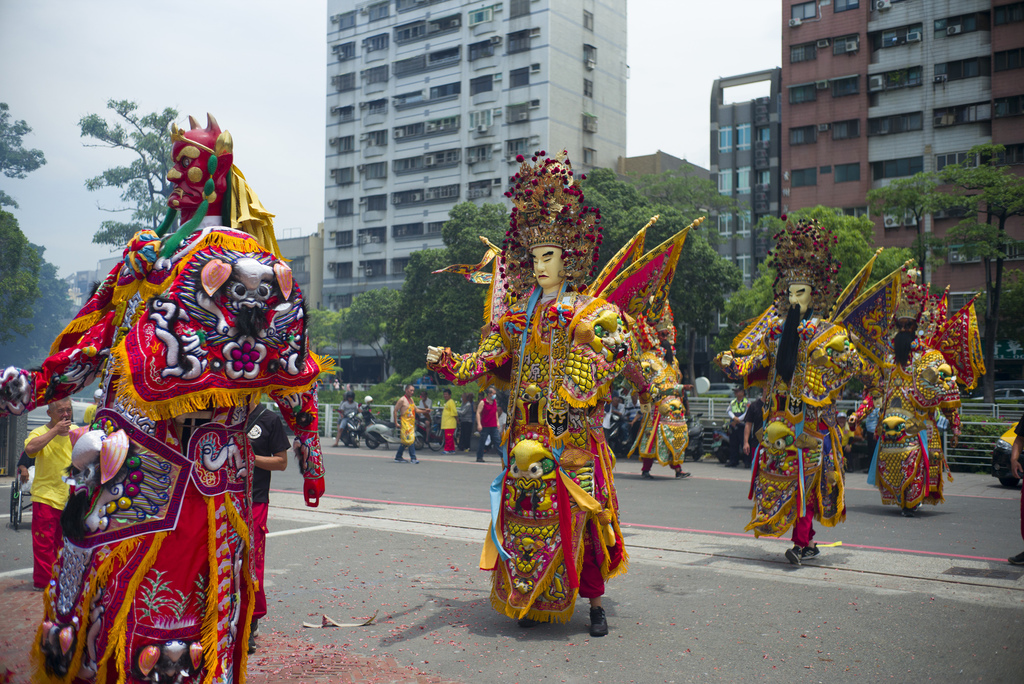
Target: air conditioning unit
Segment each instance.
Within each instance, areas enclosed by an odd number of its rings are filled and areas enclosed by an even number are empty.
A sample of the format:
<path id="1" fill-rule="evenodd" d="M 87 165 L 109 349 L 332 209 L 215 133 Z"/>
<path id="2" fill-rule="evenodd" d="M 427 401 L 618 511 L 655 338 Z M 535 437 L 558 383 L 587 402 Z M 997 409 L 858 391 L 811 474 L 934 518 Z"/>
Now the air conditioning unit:
<path id="1" fill-rule="evenodd" d="M 476 132 L 479 133 L 487 133 L 490 127 L 486 125 L 481 124 L 476 127 Z"/>
<path id="2" fill-rule="evenodd" d="M 897 228 L 902 225 L 900 220 L 897 216 L 893 215 L 885 215 L 883 220 L 885 228 Z"/>
<path id="3" fill-rule="evenodd" d="M 365 165 L 357 165 L 357 171 L 361 173 L 365 170 Z"/>
<path id="4" fill-rule="evenodd" d="M 336 14 L 331 16 L 331 22 L 335 24 L 339 23 L 341 15 L 340 14 Z"/>
<path id="5" fill-rule="evenodd" d="M 596 67 L 596 60 L 590 59 L 585 60 L 585 65 L 588 70 L 594 70 Z"/>
<path id="6" fill-rule="evenodd" d="M 368 101 L 364 101 L 359 104 L 360 109 L 365 109 L 369 107 L 369 103 Z"/>
<path id="7" fill-rule="evenodd" d="M 855 38 L 853 39 L 847 39 L 845 43 L 845 52 L 848 53 L 857 52 L 859 49 L 859 40 Z"/>
<path id="8" fill-rule="evenodd" d="M 327 203 L 329 208 L 336 208 L 338 201 L 339 200 L 334 199 L 333 200 L 329 200 Z"/>
<path id="9" fill-rule="evenodd" d="M 405 132 L 401 129 L 395 129 L 393 133 L 394 140 L 395 139 L 399 139 L 403 137 Z"/>
<path id="10" fill-rule="evenodd" d="M 947 74 L 941 74 L 934 76 L 933 83 L 936 84 L 942 84 L 947 82 L 948 78 Z"/>
<path id="11" fill-rule="evenodd" d="M 329 145 L 333 146 L 337 146 L 340 142 L 340 138 L 338 137 L 334 137 L 329 139 Z"/>
<path id="12" fill-rule="evenodd" d="M 815 82 L 815 86 L 817 90 L 825 90 L 829 88 L 829 80 L 820 80 Z"/>
<path id="13" fill-rule="evenodd" d="M 876 11 L 887 10 L 891 8 L 891 0 L 876 0 L 874 4 L 874 8 Z"/>
<path id="14" fill-rule="evenodd" d="M 919 31 L 911 31 L 907 33 L 906 40 L 908 42 L 921 42 L 922 38 L 922 33 Z"/>
<path id="15" fill-rule="evenodd" d="M 789 27 L 797 27 L 801 25 L 802 24 L 802 20 L 798 18 L 793 18 L 789 20 Z"/>
<path id="16" fill-rule="evenodd" d="M 541 105 L 541 103 L 540 99 L 535 99 L 530 101 L 529 106 L 530 109 L 539 109 Z"/>
<path id="17" fill-rule="evenodd" d="M 869 76 L 868 87 L 869 92 L 875 92 L 885 90 L 885 75 L 873 75 Z"/>
<path id="18" fill-rule="evenodd" d="M 817 125 L 817 130 L 820 132 L 825 132 L 829 130 L 831 125 L 830 123 L 821 123 Z"/>
<path id="19" fill-rule="evenodd" d="M 530 29 L 529 36 L 531 38 L 538 37 L 541 35 L 541 31 L 540 27 L 534 27 Z"/>
<path id="20" fill-rule="evenodd" d="M 816 43 L 816 48 L 823 49 L 829 47 L 832 41 L 828 38 L 824 38 L 822 39 L 818 39 Z"/>
<path id="21" fill-rule="evenodd" d="M 424 166 L 426 167 L 430 167 L 434 165 L 435 165 L 435 158 L 432 156 L 427 156 L 424 160 Z"/>
<path id="22" fill-rule="evenodd" d="M 365 271 L 365 276 L 368 278 L 373 276 L 374 272 L 372 268 L 370 267 L 366 267 L 364 273 Z"/>
<path id="23" fill-rule="evenodd" d="M 957 35 L 962 33 L 963 29 L 962 25 L 954 25 L 946 27 L 946 35 L 948 36 Z"/>
<path id="24" fill-rule="evenodd" d="M 530 69 L 530 73 L 533 74 L 540 73 L 541 69 L 541 65 L 538 63 L 534 63 L 536 64 L 531 64 Z"/>
<path id="25" fill-rule="evenodd" d="M 489 40 L 491 45 L 497 45 L 501 44 L 502 40 L 502 36 L 492 36 Z"/>
<path id="26" fill-rule="evenodd" d="M 525 121 L 529 120 L 529 115 L 528 111 L 519 111 L 514 114 L 513 122 L 518 122 Z"/>
<path id="27" fill-rule="evenodd" d="M 494 82 L 498 82 L 502 81 L 503 77 L 503 75 L 500 71 L 499 73 L 493 74 L 492 81 Z"/>

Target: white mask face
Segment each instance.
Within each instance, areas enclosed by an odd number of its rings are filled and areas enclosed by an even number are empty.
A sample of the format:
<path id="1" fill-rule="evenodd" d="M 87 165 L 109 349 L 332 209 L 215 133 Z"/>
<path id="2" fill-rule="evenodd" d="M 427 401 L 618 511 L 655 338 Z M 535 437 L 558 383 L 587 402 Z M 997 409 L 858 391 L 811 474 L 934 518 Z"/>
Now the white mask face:
<path id="1" fill-rule="evenodd" d="M 798 305 L 802 315 L 809 309 L 812 299 L 812 289 L 809 284 L 801 283 L 794 283 L 789 286 L 788 293 L 789 306 Z"/>
<path id="2" fill-rule="evenodd" d="M 533 271 L 538 283 L 545 295 L 557 293 L 564 280 L 564 263 L 562 257 L 562 249 L 553 245 L 543 245 L 531 248 Z"/>

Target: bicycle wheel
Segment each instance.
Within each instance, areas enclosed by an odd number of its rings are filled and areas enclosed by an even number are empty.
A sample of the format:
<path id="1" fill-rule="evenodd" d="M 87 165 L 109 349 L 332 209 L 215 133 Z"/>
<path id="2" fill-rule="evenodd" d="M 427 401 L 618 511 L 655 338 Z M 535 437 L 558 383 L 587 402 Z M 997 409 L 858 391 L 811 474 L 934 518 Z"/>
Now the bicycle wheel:
<path id="1" fill-rule="evenodd" d="M 422 431 L 417 430 L 415 440 L 414 442 L 416 449 L 421 450 L 426 446 L 426 440 Z"/>
<path id="2" fill-rule="evenodd" d="M 17 474 L 14 481 L 11 485 L 10 506 L 10 522 L 13 529 L 17 530 L 21 519 L 21 508 L 20 487 Z"/>
<path id="3" fill-rule="evenodd" d="M 432 431 L 428 440 L 428 447 L 433 451 L 438 451 L 442 449 L 444 439 L 443 432 L 439 429 L 436 431 Z"/>

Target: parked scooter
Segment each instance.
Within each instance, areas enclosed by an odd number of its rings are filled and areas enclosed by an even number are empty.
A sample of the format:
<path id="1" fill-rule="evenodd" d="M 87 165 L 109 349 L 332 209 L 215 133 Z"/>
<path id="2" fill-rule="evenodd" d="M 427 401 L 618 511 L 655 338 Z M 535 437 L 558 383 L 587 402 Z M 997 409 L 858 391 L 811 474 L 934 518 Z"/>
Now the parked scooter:
<path id="1" fill-rule="evenodd" d="M 688 443 L 685 455 L 686 460 L 692 462 L 698 461 L 704 456 L 704 446 L 703 441 L 705 429 L 703 424 L 700 419 L 703 414 L 702 412 L 687 415 L 688 427 Z"/>
<path id="2" fill-rule="evenodd" d="M 400 442 L 399 431 L 395 423 L 374 416 L 369 409 L 373 397 L 367 396 L 364 400 L 364 404 L 361 418 L 364 424 L 363 433 L 367 448 L 376 449 L 382 446 L 386 448 L 396 448 Z"/>
<path id="3" fill-rule="evenodd" d="M 722 464 L 729 462 L 729 446 L 730 442 L 728 432 L 723 428 L 713 426 L 710 432 L 710 443 L 707 451 L 716 458 Z"/>
<path id="4" fill-rule="evenodd" d="M 340 440 L 347 446 L 353 448 L 358 447 L 360 439 L 364 436 L 364 427 L 362 415 L 356 411 L 350 411 L 345 414 L 346 423 L 345 427 L 340 433 Z"/>

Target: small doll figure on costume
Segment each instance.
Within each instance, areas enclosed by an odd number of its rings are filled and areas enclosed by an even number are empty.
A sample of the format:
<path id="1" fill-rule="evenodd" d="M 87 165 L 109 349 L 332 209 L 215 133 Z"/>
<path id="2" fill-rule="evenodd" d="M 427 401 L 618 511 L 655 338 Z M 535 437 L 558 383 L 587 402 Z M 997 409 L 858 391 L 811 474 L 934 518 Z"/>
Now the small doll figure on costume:
<path id="1" fill-rule="evenodd" d="M 502 246 L 493 286 L 508 294 L 500 301 L 492 300 L 491 318 L 477 352 L 459 355 L 446 348 L 428 347 L 427 366 L 459 384 L 485 376 L 501 389 L 509 390 L 508 420 L 500 445 L 504 469 L 491 486 L 492 522 L 481 557 L 481 568 L 493 571 L 491 602 L 495 609 L 529 628 L 541 622 L 571 620 L 578 594 L 590 600 L 591 636 L 603 636 L 609 630 L 601 600 L 607 580 L 626 571 L 627 557 L 619 524 L 610 452 L 601 429 L 605 401 L 614 378 L 622 373 L 640 392 L 649 409 L 649 385 L 639 366 L 637 344 L 626 317 L 617 305 L 585 294 L 585 278 L 594 275 L 601 235 L 598 210 L 583 203 L 583 194 L 564 152 L 550 159 L 541 151 L 529 162 L 524 161 L 507 194 L 514 202 L 508 235 Z"/>

